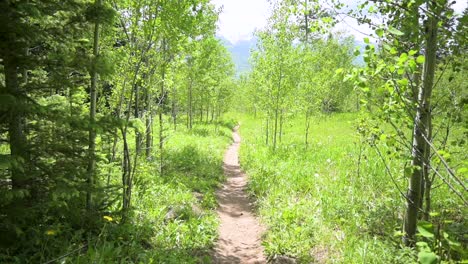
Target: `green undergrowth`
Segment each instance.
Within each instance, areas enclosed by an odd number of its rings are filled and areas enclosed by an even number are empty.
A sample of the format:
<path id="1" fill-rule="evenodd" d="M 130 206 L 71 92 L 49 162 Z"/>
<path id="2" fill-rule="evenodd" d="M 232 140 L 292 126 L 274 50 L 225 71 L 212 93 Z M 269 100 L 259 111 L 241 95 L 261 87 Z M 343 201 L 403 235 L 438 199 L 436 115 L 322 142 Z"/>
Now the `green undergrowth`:
<path id="1" fill-rule="evenodd" d="M 116 202 L 113 210 L 100 216 L 101 222 L 96 224 L 95 232 L 86 234 L 75 227 L 58 223 L 45 225 L 36 229 L 43 234 L 41 239 L 30 242 L 31 250 L 7 259 L 12 262 L 53 263 L 210 263 L 210 252 L 217 237 L 218 220 L 214 209 L 217 205 L 214 192 L 224 179 L 222 168 L 223 153 L 232 140 L 230 134 L 235 122 L 226 122 L 217 124 L 195 124 L 191 131 L 181 125 L 176 132 L 166 131 L 166 142 L 163 155 L 163 176 L 159 172 L 159 153 L 152 159 L 140 158 L 138 172 L 135 176 L 131 210 L 125 222 L 119 213 L 120 201 Z M 111 184 L 119 185 L 119 172 L 118 168 L 113 172 Z M 155 141 L 155 154 L 159 151 Z M 102 170 L 108 170 L 105 166 Z"/>
<path id="2" fill-rule="evenodd" d="M 150 172 L 156 168 L 148 164 L 147 172 L 137 176 L 141 179 L 135 191 L 134 205 L 135 209 L 130 223 L 122 225 L 114 223 L 108 223 L 115 226 L 109 229 L 108 236 L 102 244 L 96 247 L 96 251 L 86 257 L 84 263 L 98 259 L 97 263 L 108 263 L 116 261 L 138 263 L 206 263 L 210 261 L 209 252 L 217 236 L 218 219 L 214 210 L 217 204 L 214 193 L 216 189 L 224 179 L 222 168 L 222 160 L 224 151 L 231 141 L 232 122 L 215 125 L 209 124 L 195 124 L 191 132 L 182 126 L 177 132 L 171 132 L 165 145 L 164 158 L 163 176 Z"/>
<path id="3" fill-rule="evenodd" d="M 416 253 L 400 246 L 401 238 L 401 226 L 404 209 L 404 201 L 398 189 L 405 190 L 406 182 L 402 168 L 392 160 L 386 160 L 392 174 L 398 176 L 394 180 L 398 187 L 392 182 L 382 161 L 374 149 L 364 143 L 357 132 L 358 114 L 337 114 L 314 118 L 310 130 L 309 145 L 305 147 L 304 120 L 297 118 L 287 123 L 281 143 L 275 151 L 265 144 L 264 128 L 260 119 L 249 117 L 240 118 L 242 124 L 240 131 L 243 141 L 240 152 L 241 165 L 249 176 L 249 191 L 256 198 L 260 217 L 268 229 L 263 240 L 266 252 L 269 258 L 284 255 L 296 258 L 302 263 L 416 263 Z M 433 191 L 434 208 L 452 204 L 446 188 L 441 187 Z M 386 153 L 385 146 L 380 146 L 380 151 Z"/>

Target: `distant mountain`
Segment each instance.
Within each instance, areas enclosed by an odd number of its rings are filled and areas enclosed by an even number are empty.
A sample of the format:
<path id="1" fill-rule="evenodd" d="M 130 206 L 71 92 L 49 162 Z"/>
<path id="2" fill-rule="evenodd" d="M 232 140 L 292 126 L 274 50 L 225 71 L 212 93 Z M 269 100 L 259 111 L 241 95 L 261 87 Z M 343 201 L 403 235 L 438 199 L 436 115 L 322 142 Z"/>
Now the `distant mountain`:
<path id="1" fill-rule="evenodd" d="M 250 40 L 243 40 L 233 44 L 229 41 L 221 36 L 217 37 L 223 42 L 226 47 L 231 53 L 233 61 L 236 66 L 236 74 L 238 75 L 251 69 L 251 66 L 248 60 L 250 56 L 250 50 L 256 46 L 257 40 L 254 38 Z"/>
<path id="2" fill-rule="evenodd" d="M 243 40 L 233 44 L 228 40 L 221 36 L 218 37 L 230 52 L 232 56 L 233 61 L 236 67 L 236 74 L 238 77 L 241 73 L 246 72 L 251 70 L 251 66 L 248 60 L 250 56 L 251 49 L 255 48 L 258 39 L 254 38 L 250 40 Z M 353 60 L 354 64 L 362 66 L 364 63 L 362 55 L 365 49 L 366 44 L 362 41 L 355 41 L 354 43 L 355 47 L 359 47 L 362 53 Z"/>

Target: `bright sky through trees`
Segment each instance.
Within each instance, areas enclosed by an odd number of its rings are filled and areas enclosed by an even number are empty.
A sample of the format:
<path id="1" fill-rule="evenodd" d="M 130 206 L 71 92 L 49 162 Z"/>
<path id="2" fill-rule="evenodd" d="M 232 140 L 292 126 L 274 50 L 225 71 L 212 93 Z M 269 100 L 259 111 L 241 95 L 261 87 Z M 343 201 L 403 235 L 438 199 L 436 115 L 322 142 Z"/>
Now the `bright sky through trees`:
<path id="1" fill-rule="evenodd" d="M 239 41 L 251 39 L 256 28 L 260 28 L 264 27 L 271 12 L 271 9 L 267 0 L 211 0 L 218 7 L 216 8 L 223 7 L 223 11 L 218 22 L 218 34 L 228 40 L 233 44 L 237 43 Z M 355 36 L 356 40 L 361 40 L 365 35 L 370 33 L 370 28 L 366 25 L 359 25 L 355 20 L 348 17 L 343 19 L 343 20 L 336 28 L 341 31 L 345 31 Z M 467 5 L 467 1 L 461 0 L 457 0 L 454 6 L 455 12 L 460 13 Z M 361 1 L 357 0 L 344 1 L 350 6 L 355 6 Z"/>

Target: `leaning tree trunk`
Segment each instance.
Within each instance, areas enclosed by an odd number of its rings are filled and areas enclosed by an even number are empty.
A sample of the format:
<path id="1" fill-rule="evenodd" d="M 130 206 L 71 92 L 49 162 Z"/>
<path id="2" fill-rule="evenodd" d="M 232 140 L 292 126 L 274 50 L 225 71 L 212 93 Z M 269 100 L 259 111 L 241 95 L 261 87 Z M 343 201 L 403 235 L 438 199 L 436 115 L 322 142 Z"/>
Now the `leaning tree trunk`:
<path id="1" fill-rule="evenodd" d="M 93 56 L 93 61 L 90 74 L 91 78 L 90 93 L 90 117 L 89 140 L 88 156 L 87 179 L 87 184 L 88 184 L 86 196 L 86 207 L 89 211 L 92 207 L 92 190 L 94 183 L 96 164 L 95 150 L 96 148 L 96 135 L 95 122 L 96 110 L 97 94 L 96 90 L 98 77 L 96 67 L 96 60 L 98 56 L 99 38 L 99 20 L 97 20 L 95 24 L 94 31 Z M 96 7 L 101 5 L 101 0 L 96 0 L 95 3 Z"/>
<path id="2" fill-rule="evenodd" d="M 429 127 L 431 118 L 430 103 L 434 81 L 437 47 L 437 39 L 438 21 L 437 17 L 430 14 L 427 22 L 426 41 L 425 48 L 426 52 L 423 76 L 423 84 L 419 89 L 417 106 L 413 132 L 412 165 L 414 169 L 409 181 L 409 187 L 407 195 L 407 206 L 405 218 L 404 229 L 405 235 L 403 239 L 405 245 L 413 246 L 415 242 L 415 238 L 419 207 L 421 196 L 421 185 L 424 175 L 424 168 L 429 163 L 430 149 L 426 140 L 432 140 L 428 137 L 430 136 Z"/>

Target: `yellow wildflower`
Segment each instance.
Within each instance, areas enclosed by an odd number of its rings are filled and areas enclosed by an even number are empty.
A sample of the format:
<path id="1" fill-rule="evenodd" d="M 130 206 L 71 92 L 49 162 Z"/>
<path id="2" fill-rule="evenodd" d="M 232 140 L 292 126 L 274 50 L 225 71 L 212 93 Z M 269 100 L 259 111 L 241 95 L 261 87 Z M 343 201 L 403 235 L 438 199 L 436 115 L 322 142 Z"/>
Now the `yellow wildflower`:
<path id="1" fill-rule="evenodd" d="M 106 221 L 111 222 L 113 221 L 113 218 L 109 216 L 103 216 L 103 217 Z"/>
<path id="2" fill-rule="evenodd" d="M 55 235 L 56 233 L 56 231 L 54 230 L 47 230 L 45 233 L 46 235 L 51 236 Z"/>

